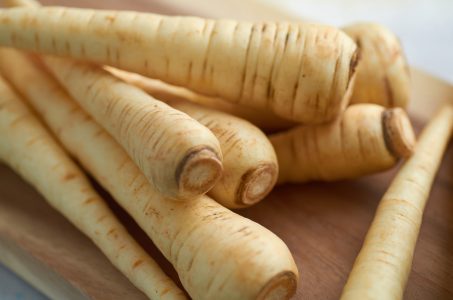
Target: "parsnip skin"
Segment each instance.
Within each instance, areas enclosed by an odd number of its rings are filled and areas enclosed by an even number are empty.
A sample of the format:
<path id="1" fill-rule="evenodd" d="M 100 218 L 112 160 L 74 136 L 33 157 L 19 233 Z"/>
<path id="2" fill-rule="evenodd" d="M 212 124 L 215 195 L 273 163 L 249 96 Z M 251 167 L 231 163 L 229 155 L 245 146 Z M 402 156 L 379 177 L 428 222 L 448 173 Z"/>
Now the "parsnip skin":
<path id="1" fill-rule="evenodd" d="M 395 165 L 400 158 L 404 158 L 411 155 L 415 142 L 414 131 L 406 114 L 401 108 L 387 109 L 375 104 L 359 104 L 348 107 L 342 117 L 333 123 L 319 126 L 299 126 L 288 131 L 269 136 L 276 152 L 280 169 L 278 182 L 304 182 L 317 180 L 326 181 L 331 181 L 358 177 L 387 169 Z"/>
<path id="2" fill-rule="evenodd" d="M 211 97 L 196 93 L 183 87 L 174 86 L 164 82 L 146 77 L 139 74 L 129 72 L 106 66 L 105 69 L 117 77 L 132 85 L 139 87 L 152 96 L 165 102 L 175 100 L 188 101 L 197 104 L 241 118 L 250 122 L 267 133 L 279 131 L 290 128 L 296 125 L 297 123 L 279 117 L 270 111 L 262 109 L 252 108 L 239 104 L 226 101 L 220 98 Z"/>
<path id="3" fill-rule="evenodd" d="M 316 24 L 261 22 L 240 22 L 228 20 L 211 20 L 192 17 L 170 17 L 146 13 L 106 11 L 55 7 L 51 8 L 15 8 L 0 10 L 0 44 L 38 52 L 75 58 L 114 66 L 191 89 L 209 95 L 217 96 L 247 106 L 269 110 L 284 118 L 303 123 L 321 123 L 332 121 L 340 112 L 348 100 L 346 95 L 357 61 L 357 51 L 355 43 L 345 34 L 336 28 Z"/>
<path id="4" fill-rule="evenodd" d="M 449 105 L 442 108 L 440 112 L 430 121 L 421 134 L 413 156 L 403 165 L 380 202 L 373 221 L 342 293 L 341 300 L 360 300 L 403 299 L 404 290 L 411 270 L 413 256 L 423 216 L 423 212 L 435 177 L 453 129 L 453 107 Z"/>
<path id="5" fill-rule="evenodd" d="M 275 235 L 263 227 L 230 211 L 205 195 L 193 201 L 178 202 L 168 200 L 152 187 L 121 146 L 68 97 L 66 93 L 41 70 L 35 68 L 29 71 L 33 80 L 26 85 L 21 85 L 30 102 L 43 118 L 48 126 L 72 155 L 84 166 L 135 220 L 176 269 L 183 285 L 193 299 L 289 299 L 295 292 L 298 279 L 298 270 L 286 245 Z M 11 67 L 10 71 L 14 72 L 15 68 Z"/>
<path id="6" fill-rule="evenodd" d="M 361 58 L 357 68 L 356 79 L 351 100 L 351 103 L 372 103 L 379 104 L 386 107 L 406 107 L 410 97 L 410 79 L 409 68 L 400 42 L 393 32 L 383 26 L 372 23 L 358 23 L 343 28 L 343 31 L 349 35 L 356 42 L 360 49 Z"/>
<path id="7" fill-rule="evenodd" d="M 253 205 L 262 200 L 272 189 L 277 181 L 278 173 L 278 164 L 274 149 L 264 133 L 250 123 L 239 118 L 194 104 L 184 101 L 173 100 L 166 102 L 171 106 L 186 113 L 190 116 L 204 125 L 212 131 L 218 139 L 223 155 L 223 159 L 224 171 L 222 177 L 208 194 L 227 208 L 241 208 Z"/>
<path id="8" fill-rule="evenodd" d="M 91 239 L 106 256 L 131 282 L 151 299 L 186 299 L 185 295 L 161 269 L 157 264 L 133 239 L 93 188 L 84 174 L 68 156 L 46 130 L 43 126 L 5 82 L 0 77 L 0 159 L 7 164 L 25 180 L 38 190 L 52 207 L 62 214 L 83 233 Z M 20 84 L 28 84 L 27 81 Z"/>
<path id="9" fill-rule="evenodd" d="M 44 62 L 58 80 L 68 91 L 74 99 L 124 147 L 152 184 L 163 194 L 177 200 L 189 200 L 210 190 L 221 176 L 222 170 L 222 156 L 219 144 L 214 135 L 206 128 L 185 114 L 170 107 L 164 103 L 151 97 L 141 90 L 123 82 L 98 67 L 54 57 L 44 57 Z"/>

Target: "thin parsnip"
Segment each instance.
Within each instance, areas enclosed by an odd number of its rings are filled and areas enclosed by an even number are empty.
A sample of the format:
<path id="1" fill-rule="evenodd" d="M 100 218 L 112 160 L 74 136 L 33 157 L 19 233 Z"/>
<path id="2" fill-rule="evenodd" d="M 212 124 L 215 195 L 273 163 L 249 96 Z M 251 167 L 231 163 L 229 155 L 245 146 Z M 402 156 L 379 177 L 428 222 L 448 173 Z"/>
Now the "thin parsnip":
<path id="1" fill-rule="evenodd" d="M 295 263 L 286 245 L 270 231 L 259 225 L 230 211 L 206 196 L 201 196 L 195 201 L 170 201 L 153 188 L 124 150 L 107 132 L 89 117 L 46 73 L 30 64 L 24 64 L 18 69 L 16 58 L 13 63 L 9 64 L 8 73 L 21 91 L 70 153 L 84 166 L 134 219 L 176 269 L 183 285 L 193 299 L 289 299 L 294 293 L 297 285 L 298 273 Z M 32 79 L 27 85 L 22 84 L 25 79 L 20 75 L 25 69 Z"/>
<path id="2" fill-rule="evenodd" d="M 358 23 L 343 28 L 343 31 L 347 33 L 357 44 L 361 52 L 361 60 L 357 67 L 356 80 L 352 94 L 351 103 L 373 103 L 382 105 L 386 107 L 406 107 L 410 97 L 410 79 L 409 68 L 400 42 L 393 32 L 383 26 L 372 23 Z"/>
<path id="3" fill-rule="evenodd" d="M 105 202 L 92 187 L 84 174 L 51 136 L 44 127 L 6 83 L 3 78 L 0 78 L 0 159 L 7 164 L 25 180 L 37 189 L 46 199 L 49 204 L 64 216 L 82 232 L 91 239 L 106 256 L 131 282 L 151 299 L 186 299 L 184 294 L 160 268 L 156 263 L 138 244 L 128 233 L 110 210 Z M 29 82 L 21 82 L 22 86 Z"/>
<path id="4" fill-rule="evenodd" d="M 421 134 L 414 154 L 401 168 L 381 200 L 370 228 L 343 291 L 341 299 L 345 300 L 390 299 L 402 299 L 411 268 L 413 256 L 422 221 L 424 209 L 435 177 L 453 129 L 453 108 L 450 104 L 442 108 L 438 113 L 428 124 Z"/>
<path id="5" fill-rule="evenodd" d="M 319 126 L 299 126 L 284 132 L 271 135 L 270 139 L 276 152 L 279 165 L 279 183 L 290 182 L 303 182 L 316 180 L 329 181 L 353 178 L 385 170 L 395 165 L 400 158 L 411 156 L 415 142 L 414 132 L 406 113 L 400 108 L 385 109 L 381 106 L 373 104 L 356 104 L 347 108 L 342 117 L 332 123 Z"/>
<path id="6" fill-rule="evenodd" d="M 223 157 L 223 161 L 224 171 L 221 178 L 209 192 L 210 196 L 223 205 L 228 208 L 241 208 L 253 205 L 262 200 L 272 189 L 277 181 L 278 173 L 278 164 L 274 149 L 265 134 L 251 123 L 231 115 L 210 109 L 186 101 L 176 100 L 170 100 L 166 103 L 174 108 L 184 112 L 211 130 L 219 141 Z"/>
<path id="7" fill-rule="evenodd" d="M 78 103 L 118 141 L 126 150 L 152 184 L 163 194 L 176 199 L 190 199 L 208 191 L 221 176 L 222 168 L 221 160 L 222 156 L 219 144 L 212 132 L 185 114 L 170 107 L 164 103 L 153 98 L 141 90 L 117 79 L 107 72 L 98 67 L 54 57 L 44 57 L 44 62 L 58 80 Z"/>
<path id="8" fill-rule="evenodd" d="M 55 7 L 43 8 L 13 8 L 0 10 L 0 45 L 11 46 L 42 53 L 57 55 L 109 65 L 135 72 L 209 95 L 216 96 L 251 107 L 272 111 L 279 116 L 302 123 L 321 123 L 333 120 L 340 112 L 348 100 L 345 96 L 352 85 L 355 66 L 358 58 L 356 45 L 346 34 L 335 28 L 318 24 L 275 22 L 241 22 L 229 20 L 212 20 L 193 17 L 171 17 L 146 13 L 109 11 Z"/>
<path id="9" fill-rule="evenodd" d="M 218 98 L 203 95 L 184 88 L 168 84 L 159 80 L 152 79 L 139 74 L 129 72 L 115 68 L 106 66 L 105 69 L 117 77 L 132 85 L 139 87 L 152 96 L 165 102 L 175 100 L 189 101 L 203 106 L 208 108 L 217 110 L 246 120 L 263 130 L 267 132 L 273 132 L 293 127 L 296 123 L 279 117 L 270 111 L 266 110 L 248 107 L 240 104 L 234 103 Z"/>

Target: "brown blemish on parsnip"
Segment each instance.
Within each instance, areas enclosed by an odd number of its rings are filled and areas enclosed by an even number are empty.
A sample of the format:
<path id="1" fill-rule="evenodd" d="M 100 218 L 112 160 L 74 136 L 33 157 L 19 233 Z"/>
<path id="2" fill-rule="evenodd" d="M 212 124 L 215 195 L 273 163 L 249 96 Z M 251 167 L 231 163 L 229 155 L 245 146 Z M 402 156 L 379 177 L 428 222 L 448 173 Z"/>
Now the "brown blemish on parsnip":
<path id="1" fill-rule="evenodd" d="M 145 262 L 141 259 L 139 259 L 135 261 L 132 266 L 133 269 L 137 268 L 138 266 L 144 263 Z"/>
<path id="2" fill-rule="evenodd" d="M 73 173 L 68 173 L 66 174 L 65 174 L 63 178 L 62 177 L 63 181 L 68 181 L 76 178 L 77 176 L 77 174 Z"/>

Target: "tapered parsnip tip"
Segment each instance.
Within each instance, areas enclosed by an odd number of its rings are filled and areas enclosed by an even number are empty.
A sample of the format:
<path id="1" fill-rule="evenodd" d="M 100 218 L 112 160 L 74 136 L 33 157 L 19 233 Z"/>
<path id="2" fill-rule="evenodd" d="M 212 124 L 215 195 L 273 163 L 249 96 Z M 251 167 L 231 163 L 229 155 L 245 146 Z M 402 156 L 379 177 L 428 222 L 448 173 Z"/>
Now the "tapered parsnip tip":
<path id="1" fill-rule="evenodd" d="M 415 145 L 416 141 L 414 131 L 408 116 L 404 110 L 400 108 L 395 108 L 391 109 L 388 109 L 383 112 L 382 118 L 385 142 L 388 149 L 395 157 L 400 158 L 406 158 L 412 155 Z"/>
<path id="2" fill-rule="evenodd" d="M 278 177 L 278 168 L 276 164 L 268 163 L 258 165 L 258 166 L 250 170 L 243 175 L 241 182 L 238 188 L 237 199 L 238 204 L 248 206 L 252 205 L 262 200 L 272 189 L 275 184 Z"/>
<path id="3" fill-rule="evenodd" d="M 196 148 L 189 152 L 181 162 L 176 170 L 175 176 L 181 193 L 186 198 L 194 197 L 205 193 L 210 190 L 221 176 L 223 169 L 221 160 L 215 151 L 206 147 Z"/>
<path id="4" fill-rule="evenodd" d="M 261 291 L 256 299 L 259 300 L 278 300 L 289 299 L 295 294 L 297 287 L 297 281 L 298 277 L 294 272 L 287 271 L 280 273 L 273 277 L 264 287 Z"/>

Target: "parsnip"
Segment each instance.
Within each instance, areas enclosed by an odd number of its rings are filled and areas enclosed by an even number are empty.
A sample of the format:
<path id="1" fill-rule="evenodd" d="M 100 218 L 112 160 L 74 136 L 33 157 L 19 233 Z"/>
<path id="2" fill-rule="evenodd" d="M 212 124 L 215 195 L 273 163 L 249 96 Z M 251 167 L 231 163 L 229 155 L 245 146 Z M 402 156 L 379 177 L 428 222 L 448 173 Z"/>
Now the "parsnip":
<path id="1" fill-rule="evenodd" d="M 402 299 L 407 280 L 410 272 L 415 247 L 423 217 L 423 213 L 433 182 L 452 132 L 453 124 L 453 107 L 449 105 L 442 108 L 438 114 L 432 119 L 423 131 L 419 139 L 414 155 L 403 165 L 380 202 L 375 216 L 342 294 L 341 300 L 358 299 L 362 300 L 373 299 Z"/>
<path id="2" fill-rule="evenodd" d="M 55 7 L 45 8 L 15 8 L 0 10 L 0 44 L 38 52 L 63 56 L 109 65 L 139 73 L 206 94 L 213 95 L 247 106 L 269 110 L 284 118 L 305 123 L 321 123 L 333 120 L 349 100 L 345 96 L 351 84 L 357 59 L 356 45 L 348 36 L 336 28 L 316 24 L 264 22 L 241 22 L 229 20 L 212 20 L 193 17 L 171 17 L 146 13 L 107 11 Z"/>
<path id="3" fill-rule="evenodd" d="M 206 196 L 201 196 L 195 201 L 169 201 L 153 188 L 117 142 L 86 114 L 81 108 L 71 101 L 67 94 L 46 74 L 35 67 L 23 64 L 18 68 L 19 60 L 15 59 L 6 73 L 19 84 L 15 86 L 27 97 L 32 105 L 70 153 L 103 185 L 151 238 L 155 244 L 176 269 L 183 285 L 193 299 L 289 299 L 294 293 L 297 285 L 298 273 L 295 263 L 286 245 L 275 235 L 263 227 L 230 211 Z M 26 70 L 27 77 L 19 75 Z M 30 84 L 23 85 L 24 80 Z"/>
<path id="4" fill-rule="evenodd" d="M 387 169 L 395 165 L 399 158 L 407 157 L 411 155 L 415 141 L 413 129 L 405 112 L 401 108 L 387 109 L 375 104 L 358 104 L 348 107 L 342 117 L 332 123 L 319 126 L 299 126 L 288 131 L 271 135 L 270 139 L 276 152 L 279 164 L 279 183 L 288 182 L 304 182 L 314 180 L 330 181 L 357 177 Z"/>
<path id="5" fill-rule="evenodd" d="M 45 57 L 44 61 L 53 74 L 79 104 L 115 138 L 126 150 L 152 184 L 163 194 L 178 199 L 189 199 L 209 191 L 221 175 L 222 168 L 221 160 L 222 156 L 219 144 L 214 135 L 206 128 L 185 114 L 171 108 L 162 102 L 154 99 L 139 89 L 120 81 L 100 68 L 55 57 Z"/>
<path id="6" fill-rule="evenodd" d="M 374 103 L 382 105 L 386 107 L 406 107 L 410 97 L 410 79 L 409 68 L 400 42 L 393 32 L 383 26 L 372 23 L 358 23 L 342 28 L 357 44 L 361 51 L 361 59 L 356 71 L 356 79 L 351 100 L 351 103 Z"/>
<path id="7" fill-rule="evenodd" d="M 190 199 L 206 192 L 212 187 L 221 175 L 222 169 L 220 147 L 217 140 L 209 130 L 185 114 L 171 108 L 165 104 L 149 96 L 141 90 L 118 80 L 107 72 L 95 66 L 47 56 L 44 60 L 54 75 L 80 105 L 118 141 L 126 150 L 152 184 L 163 194 L 176 199 Z M 6 4 L 10 6 L 23 6 L 27 9 L 39 9 L 40 5 L 38 1 L 30 0 L 9 0 Z"/>
<path id="8" fill-rule="evenodd" d="M 174 100 L 170 100 L 166 103 L 177 109 L 184 112 L 211 130 L 219 141 L 223 155 L 224 172 L 221 178 L 209 193 L 216 201 L 229 208 L 240 208 L 250 206 L 262 200 L 272 189 L 277 181 L 278 173 L 278 164 L 274 149 L 264 133 L 250 123 L 239 118 L 185 101 Z"/>
<path id="9" fill-rule="evenodd" d="M 4 81 L 0 77 L 0 159 L 7 164 L 40 192 L 52 206 L 92 240 L 96 245 L 119 270 L 138 288 L 144 292 L 150 299 L 186 299 L 185 295 L 159 267 L 156 263 L 138 244 L 128 233 L 110 210 L 104 201 L 92 187 L 84 174 L 60 147 L 43 126 Z M 29 83 L 21 82 L 21 86 Z"/>
<path id="10" fill-rule="evenodd" d="M 188 101 L 198 104 L 208 108 L 217 110 L 246 120 L 263 130 L 267 132 L 273 132 L 293 127 L 296 123 L 279 117 L 270 111 L 262 109 L 252 108 L 243 105 L 230 102 L 219 98 L 211 97 L 196 93 L 185 88 L 171 85 L 162 81 L 149 78 L 139 74 L 129 72 L 115 68 L 106 66 L 105 69 L 117 77 L 144 90 L 152 96 L 163 101 L 179 100 Z"/>

